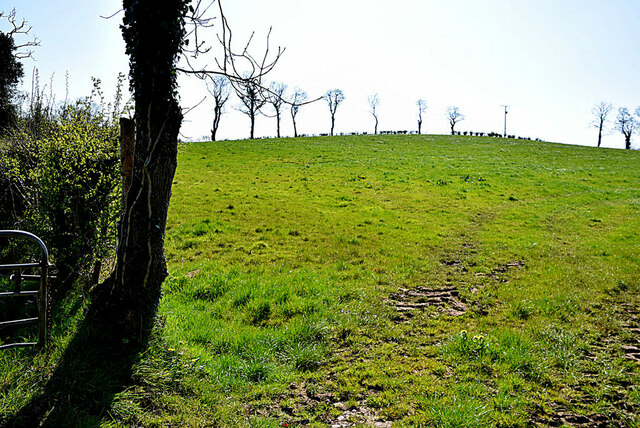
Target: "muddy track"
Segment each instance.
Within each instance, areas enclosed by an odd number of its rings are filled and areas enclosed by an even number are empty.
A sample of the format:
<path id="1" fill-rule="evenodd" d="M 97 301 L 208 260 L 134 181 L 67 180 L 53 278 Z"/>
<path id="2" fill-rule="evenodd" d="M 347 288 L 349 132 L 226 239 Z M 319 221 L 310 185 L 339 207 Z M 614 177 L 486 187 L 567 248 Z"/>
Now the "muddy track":
<path id="1" fill-rule="evenodd" d="M 621 306 L 621 312 L 624 320 L 622 326 L 623 330 L 627 333 L 630 338 L 622 347 L 624 354 L 623 358 L 628 359 L 640 364 L 640 309 L 638 306 L 631 303 L 623 303 Z"/>
<path id="2" fill-rule="evenodd" d="M 396 311 L 395 322 L 407 322 L 419 312 L 425 312 L 432 316 L 443 314 L 456 317 L 464 315 L 471 306 L 477 315 L 487 315 L 486 309 L 477 302 L 466 302 L 460 295 L 459 289 L 452 285 L 453 273 L 442 288 L 435 288 L 423 286 L 418 286 L 414 288 L 400 288 L 397 292 L 391 293 L 385 302 L 394 307 Z M 507 283 L 510 272 L 514 269 L 524 268 L 525 264 L 520 259 L 496 266 L 488 273 L 475 273 L 472 278 L 469 274 L 466 262 L 459 260 L 446 259 L 441 261 L 443 265 L 457 274 L 458 282 L 471 283 L 470 294 L 476 294 L 484 286 L 477 281 L 478 278 L 487 277 L 493 280 L 495 284 Z"/>
<path id="3" fill-rule="evenodd" d="M 269 406 L 263 411 L 257 411 L 258 414 L 271 415 L 279 415 L 284 419 L 290 418 L 290 422 L 286 422 L 281 426 L 306 426 L 312 422 L 299 416 L 304 413 L 303 408 L 307 410 L 316 408 L 329 406 L 339 411 L 340 415 L 331 417 L 329 411 L 320 417 L 320 421 L 330 428 L 338 428 L 364 426 L 371 427 L 390 428 L 392 423 L 380 419 L 375 410 L 363 402 L 350 406 L 340 401 L 334 394 L 325 392 L 321 393 L 308 389 L 306 383 L 302 382 L 298 384 L 292 382 L 289 386 L 289 393 L 279 399 L 293 399 L 290 405 L 276 404 Z"/>
<path id="4" fill-rule="evenodd" d="M 629 396 L 629 386 L 638 383 L 631 381 L 634 375 L 629 373 L 627 379 L 622 379 L 608 385 L 602 384 L 597 371 L 586 370 L 582 374 L 582 378 L 578 384 L 577 390 L 581 390 L 583 394 L 577 401 L 581 404 L 597 402 L 598 398 L 593 396 L 593 387 L 608 388 L 607 394 L 613 399 L 614 405 L 607 416 L 600 414 L 581 414 L 570 411 L 563 406 L 555 403 L 550 403 L 550 408 L 556 408 L 556 411 L 548 415 L 534 415 L 530 422 L 535 426 L 559 426 L 594 427 L 627 426 L 627 421 L 633 420 L 640 410 Z M 605 302 L 607 308 L 611 308 L 611 312 L 618 321 L 620 328 L 589 344 L 590 351 L 583 355 L 583 359 L 595 362 L 599 365 L 605 365 L 616 366 L 615 360 L 621 357 L 638 365 L 635 370 L 637 379 L 640 363 L 640 308 L 637 304 L 626 301 L 628 297 L 620 295 Z"/>

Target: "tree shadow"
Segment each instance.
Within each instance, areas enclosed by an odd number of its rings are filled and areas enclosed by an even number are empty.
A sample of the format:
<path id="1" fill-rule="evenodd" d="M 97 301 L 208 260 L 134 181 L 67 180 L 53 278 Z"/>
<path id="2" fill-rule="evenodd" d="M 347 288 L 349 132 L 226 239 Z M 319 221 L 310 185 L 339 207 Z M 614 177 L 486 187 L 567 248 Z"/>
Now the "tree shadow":
<path id="1" fill-rule="evenodd" d="M 140 343 L 126 343 L 115 327 L 110 327 L 108 322 L 89 311 L 86 317 L 71 340 L 53 373 L 44 386 L 43 391 L 32 398 L 23 408 L 4 423 L 3 427 L 49 427 L 72 426 L 97 427 L 114 400 L 115 395 L 123 390 L 132 383 L 132 371 L 134 366 L 140 359 L 149 342 L 149 335 Z M 152 324 L 153 317 L 147 324 Z"/>

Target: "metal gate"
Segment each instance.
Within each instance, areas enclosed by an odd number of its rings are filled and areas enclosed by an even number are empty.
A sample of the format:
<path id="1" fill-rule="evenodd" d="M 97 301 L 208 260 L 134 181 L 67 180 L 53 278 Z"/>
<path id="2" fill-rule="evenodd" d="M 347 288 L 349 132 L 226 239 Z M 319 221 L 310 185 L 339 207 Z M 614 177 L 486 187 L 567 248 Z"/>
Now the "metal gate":
<path id="1" fill-rule="evenodd" d="M 50 278 L 49 273 L 50 268 L 48 250 L 40 238 L 30 232 L 15 230 L 0 230 L 0 237 L 26 239 L 36 243 L 40 250 L 40 259 L 36 262 L 30 262 L 10 264 L 0 264 L 0 271 L 14 271 L 9 280 L 13 282 L 13 292 L 0 292 L 0 299 L 10 299 L 29 297 L 36 297 L 38 312 L 38 317 L 10 320 L 0 322 L 0 328 L 32 324 L 38 324 L 38 342 L 20 342 L 1 345 L 0 350 L 15 347 L 33 346 L 37 345 L 42 347 L 46 344 L 47 338 L 48 312 L 48 283 Z M 39 281 L 39 290 L 21 290 L 24 281 Z M 25 274 L 24 271 L 40 271 L 34 274 Z"/>

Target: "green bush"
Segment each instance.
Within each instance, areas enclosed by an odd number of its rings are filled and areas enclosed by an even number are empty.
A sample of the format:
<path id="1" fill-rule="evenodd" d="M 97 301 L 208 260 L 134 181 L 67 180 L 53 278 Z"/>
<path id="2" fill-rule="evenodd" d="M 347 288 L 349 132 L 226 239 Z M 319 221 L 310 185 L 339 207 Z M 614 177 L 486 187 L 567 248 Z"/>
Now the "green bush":
<path id="1" fill-rule="evenodd" d="M 63 107 L 38 127 L 38 132 L 33 132 L 33 116 L 22 117 L 22 127 L 0 139 L 0 229 L 23 229 L 39 235 L 48 247 L 59 277 L 58 290 L 65 290 L 79 277 L 87 277 L 114 248 L 120 195 L 118 128 L 116 111 L 119 107 L 119 94 L 114 105 L 104 106 L 98 80 L 94 80 L 94 90 L 92 96 Z M 96 105 L 93 101 L 96 92 L 100 97 L 100 104 Z M 42 99 L 35 99 L 32 104 L 42 104 Z M 14 249 L 11 257 L 18 255 Z M 118 89 L 123 83 L 120 77 Z"/>

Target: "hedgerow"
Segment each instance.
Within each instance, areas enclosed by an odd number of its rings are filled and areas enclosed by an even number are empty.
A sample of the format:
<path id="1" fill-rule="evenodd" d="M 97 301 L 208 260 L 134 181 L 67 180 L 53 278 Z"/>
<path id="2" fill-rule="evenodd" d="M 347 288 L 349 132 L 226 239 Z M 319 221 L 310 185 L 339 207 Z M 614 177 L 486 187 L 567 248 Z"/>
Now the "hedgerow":
<path id="1" fill-rule="evenodd" d="M 42 114 L 47 109 L 45 100 L 39 96 L 31 100 L 31 108 L 20 120 L 18 128 L 0 138 L 0 228 L 27 230 L 41 237 L 49 248 L 58 276 L 56 291 L 65 291 L 79 278 L 97 279 L 100 267 L 113 249 L 117 232 L 116 222 L 119 211 L 120 189 L 119 156 L 119 127 L 116 121 L 121 111 L 121 89 L 124 76 L 119 76 L 116 100 L 105 106 L 99 82 L 96 78 L 91 96 Z M 18 248 L 5 246 L 5 256 L 14 258 L 21 252 Z"/>

